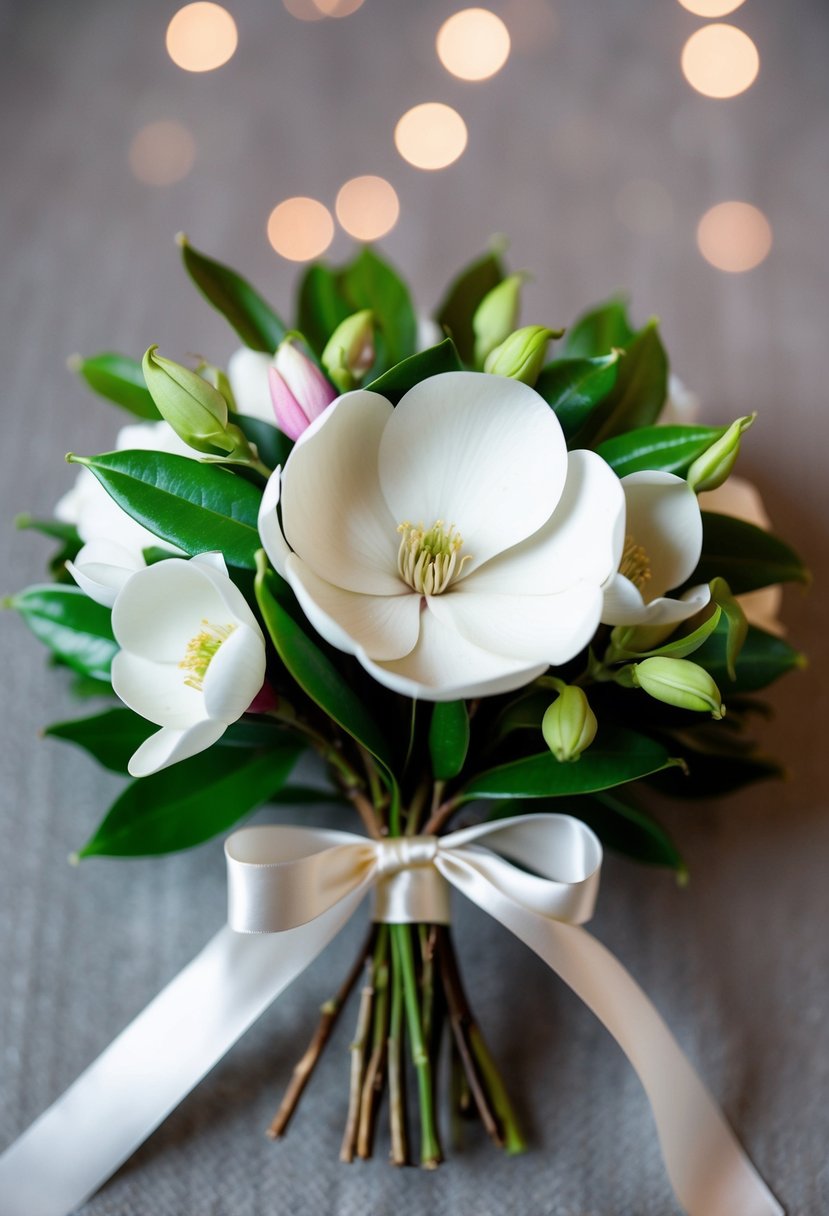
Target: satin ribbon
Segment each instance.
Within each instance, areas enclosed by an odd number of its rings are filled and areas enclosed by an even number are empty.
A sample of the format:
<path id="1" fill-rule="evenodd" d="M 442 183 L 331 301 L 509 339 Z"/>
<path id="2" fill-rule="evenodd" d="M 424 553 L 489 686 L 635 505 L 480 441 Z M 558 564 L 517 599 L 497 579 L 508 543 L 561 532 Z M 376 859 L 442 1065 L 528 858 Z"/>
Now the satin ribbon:
<path id="1" fill-rule="evenodd" d="M 254 827 L 237 832 L 226 842 L 229 888 L 229 923 L 38 1120 L 0 1158 L 0 1211 L 5 1216 L 68 1216 L 122 1164 L 285 988 L 341 930 L 370 888 L 377 892 L 375 918 L 393 922 L 447 922 L 449 886 L 454 887 L 534 950 L 589 1006 L 627 1054 L 650 1099 L 667 1171 L 678 1199 L 689 1216 L 783 1216 L 783 1210 L 746 1157 L 720 1111 L 652 1004 L 614 956 L 579 926 L 590 918 L 598 890 L 602 846 L 586 825 L 567 816 L 539 814 L 484 824 L 442 836 L 373 840 L 343 832 L 292 827 Z"/>

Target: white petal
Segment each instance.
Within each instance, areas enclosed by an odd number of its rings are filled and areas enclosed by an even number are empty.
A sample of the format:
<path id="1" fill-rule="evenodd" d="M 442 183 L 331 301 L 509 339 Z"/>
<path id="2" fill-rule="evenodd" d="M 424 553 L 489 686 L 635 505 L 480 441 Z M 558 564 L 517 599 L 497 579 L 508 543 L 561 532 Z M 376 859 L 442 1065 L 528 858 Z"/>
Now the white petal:
<path id="1" fill-rule="evenodd" d="M 121 647 L 158 662 L 179 662 L 184 656 L 187 643 L 203 629 L 205 620 L 216 626 L 234 623 L 234 613 L 229 609 L 223 596 L 214 584 L 211 569 L 182 559 L 172 558 L 137 572 L 129 581 L 116 601 L 112 616 L 113 631 Z"/>
<path id="2" fill-rule="evenodd" d="M 487 651 L 532 663 L 562 664 L 576 656 L 591 640 L 599 624 L 603 591 L 596 585 L 582 583 L 554 595 L 533 595 L 480 593 L 473 589 L 474 579 L 467 584 L 459 584 L 458 590 L 430 599 L 429 608 L 439 620 L 454 627 L 469 641 Z"/>
<path id="3" fill-rule="evenodd" d="M 680 598 L 658 597 L 646 603 L 637 588 L 624 576 L 616 574 L 605 587 L 601 619 L 604 624 L 619 625 L 643 625 L 654 626 L 680 623 L 694 615 L 710 602 L 710 589 L 706 584 L 689 589 Z"/>
<path id="4" fill-rule="evenodd" d="M 281 487 L 281 470 L 279 466 L 268 479 L 261 502 L 258 517 L 258 528 L 261 541 L 269 559 L 274 568 L 284 577 L 286 562 L 292 552 L 284 537 L 277 510 L 280 499 Z"/>
<path id="5" fill-rule="evenodd" d="M 560 502 L 550 518 L 538 532 L 477 570 L 467 581 L 475 590 L 525 595 L 555 594 L 582 580 L 600 586 L 618 565 L 624 531 L 624 495 L 620 481 L 602 458 L 589 451 L 578 450 L 569 454 L 566 484 Z"/>
<path id="6" fill-rule="evenodd" d="M 266 657 L 264 640 L 259 629 L 255 631 L 241 623 L 222 644 L 209 664 L 203 683 L 204 710 L 212 718 L 228 724 L 241 717 L 261 689 L 265 679 Z"/>
<path id="7" fill-rule="evenodd" d="M 159 663 L 122 650 L 114 656 L 112 664 L 112 686 L 117 696 L 130 708 L 140 715 L 157 724 L 183 729 L 206 717 L 203 693 L 185 684 L 186 674 L 176 663 Z"/>
<path id="8" fill-rule="evenodd" d="M 377 663 L 358 654 L 357 658 L 379 683 L 406 696 L 427 701 L 442 701 L 497 694 L 514 690 L 547 671 L 547 662 L 529 665 L 525 662 L 490 653 L 470 643 L 451 625 L 440 621 L 434 613 L 426 611 L 421 614 L 420 635 L 416 647 L 408 656 L 396 661 Z"/>
<path id="9" fill-rule="evenodd" d="M 145 741 L 133 755 L 128 764 L 128 772 L 135 777 L 145 777 L 199 753 L 213 745 L 226 730 L 226 723 L 204 719 L 185 730 L 164 727 Z"/>
<path id="10" fill-rule="evenodd" d="M 464 542 L 464 553 L 470 556 L 467 572 L 532 534 L 548 520 L 561 495 L 566 475 L 567 455 L 562 430 L 552 410 L 531 387 L 507 378 L 469 372 L 448 372 L 426 379 L 404 394 L 382 435 L 379 456 L 379 472 L 383 493 L 396 524 L 406 521 L 430 527 L 436 520 L 455 525 Z"/>
<path id="11" fill-rule="evenodd" d="M 644 590 L 646 600 L 660 596 L 669 590 L 680 585 L 692 574 L 698 563 L 702 547 L 702 520 L 696 496 L 685 480 L 670 473 L 655 471 L 641 471 L 622 478 L 627 506 L 626 532 L 635 544 L 644 547 L 652 575 Z"/>
<path id="12" fill-rule="evenodd" d="M 395 595 L 402 585 L 396 571 L 399 537 L 396 530 L 399 520 L 390 515 L 381 491 L 377 471 L 377 454 L 382 432 L 394 410 L 390 403 L 378 394 L 360 390 L 342 396 L 306 430 L 296 444 L 283 469 L 281 499 L 284 536 L 293 550 L 324 580 L 349 590 L 379 595 Z"/>
<path id="13" fill-rule="evenodd" d="M 269 388 L 268 375 L 272 360 L 270 355 L 243 347 L 233 353 L 228 362 L 227 373 L 238 411 L 240 413 L 275 425 L 275 416 Z"/>
<path id="14" fill-rule="evenodd" d="M 190 559 L 190 565 L 198 568 L 207 578 L 224 603 L 226 610 L 226 619 L 216 623 L 231 623 L 230 618 L 234 618 L 236 622 L 244 624 L 264 640 L 259 624 L 243 594 L 229 577 L 223 556 L 219 553 L 205 553 Z"/>
<path id="15" fill-rule="evenodd" d="M 364 653 L 367 658 L 378 660 L 398 659 L 410 653 L 417 641 L 420 627 L 420 596 L 406 588 L 400 594 L 392 596 L 364 595 L 339 588 L 321 579 L 296 556 L 290 556 L 286 575 L 307 617 L 318 633 L 333 646 L 350 654 Z"/>
<path id="16" fill-rule="evenodd" d="M 106 607 L 112 607 L 118 594 L 130 577 L 137 571 L 146 567 L 143 553 L 126 549 L 114 542 L 100 539 L 82 546 L 74 562 L 66 561 L 66 568 L 77 584 L 92 600 Z"/>

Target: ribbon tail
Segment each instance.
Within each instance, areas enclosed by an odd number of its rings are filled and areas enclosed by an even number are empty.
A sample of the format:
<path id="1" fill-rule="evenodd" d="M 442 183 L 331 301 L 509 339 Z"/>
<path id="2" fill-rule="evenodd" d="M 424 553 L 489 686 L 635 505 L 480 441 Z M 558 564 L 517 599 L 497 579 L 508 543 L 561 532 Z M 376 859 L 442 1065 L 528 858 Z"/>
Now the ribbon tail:
<path id="1" fill-rule="evenodd" d="M 282 992 L 341 930 L 366 892 L 363 884 L 314 921 L 275 935 L 241 935 L 225 927 L 79 1077 L 69 1089 L 0 1157 L 0 1210 L 4 1216 L 68 1216 L 99 1188 L 160 1124 Z"/>

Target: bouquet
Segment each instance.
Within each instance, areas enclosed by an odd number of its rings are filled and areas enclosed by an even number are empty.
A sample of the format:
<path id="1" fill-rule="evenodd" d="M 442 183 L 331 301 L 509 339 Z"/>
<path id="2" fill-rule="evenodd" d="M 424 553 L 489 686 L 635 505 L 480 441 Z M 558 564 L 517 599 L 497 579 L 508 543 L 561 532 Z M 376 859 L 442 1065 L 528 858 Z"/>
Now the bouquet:
<path id="1" fill-rule="evenodd" d="M 539 952 L 600 1016 L 633 1060 L 653 1103 L 671 1179 L 690 1212 L 737 1211 L 699 1182 L 706 1154 L 723 1140 L 757 1212 L 779 1212 L 645 996 L 580 926 L 591 914 L 603 845 L 685 876 L 681 853 L 649 808 L 650 791 L 681 798 L 720 795 L 779 771 L 750 740 L 759 692 L 802 661 L 773 620 L 750 624 L 764 590 L 808 575 L 787 543 L 728 509 L 732 472 L 753 414 L 713 426 L 682 418 L 656 321 L 634 328 L 623 299 L 606 301 L 565 330 L 517 323 L 523 276 L 505 272 L 500 253 L 489 252 L 456 278 L 431 322 L 417 316 L 406 283 L 369 247 L 342 269 L 312 264 L 300 282 L 293 329 L 237 274 L 180 240 L 185 268 L 245 343 L 222 369 L 205 359 L 182 365 L 151 347 L 140 362 L 110 352 L 72 362 L 89 387 L 136 417 L 106 454 L 67 456 L 81 471 L 51 520 L 19 521 L 60 541 L 48 583 L 9 600 L 82 694 L 112 695 L 120 704 L 45 731 L 83 748 L 105 767 L 133 777 L 76 857 L 154 855 L 194 846 L 227 830 L 263 803 L 338 804 L 360 833 L 260 826 L 233 833 L 227 847 L 233 950 L 275 947 L 267 1004 L 339 928 L 368 889 L 375 891 L 374 923 L 351 969 L 334 987 L 269 1132 L 281 1137 L 352 989 L 360 990 L 343 1113 L 342 1160 L 373 1155 L 384 1108 L 391 1161 L 437 1167 L 446 1148 L 438 1107 L 481 1120 L 496 1145 L 513 1154 L 526 1147 L 508 1090 L 469 1003 L 449 923 L 448 886 L 456 886 Z M 257 1014 L 251 1005 L 179 1085 L 178 1100 Z M 147 1114 L 121 1148 L 126 1152 L 155 1125 Z M 282 944 L 303 934 L 299 963 Z M 644 1060 L 664 1048 L 673 1063 Z"/>

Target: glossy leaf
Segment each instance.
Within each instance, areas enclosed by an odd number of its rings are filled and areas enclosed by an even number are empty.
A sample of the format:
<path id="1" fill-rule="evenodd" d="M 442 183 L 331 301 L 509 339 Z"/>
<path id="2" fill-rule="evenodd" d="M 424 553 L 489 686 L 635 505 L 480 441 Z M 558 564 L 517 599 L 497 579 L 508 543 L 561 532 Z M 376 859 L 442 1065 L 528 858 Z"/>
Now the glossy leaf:
<path id="1" fill-rule="evenodd" d="M 635 429 L 600 443 L 596 449 L 620 478 L 642 470 L 654 470 L 670 472 L 683 477 L 695 459 L 725 433 L 725 428 L 716 428 L 696 426 L 649 426 Z"/>
<path id="2" fill-rule="evenodd" d="M 143 420 L 160 420 L 161 416 L 147 388 L 140 362 L 128 356 L 110 352 L 104 352 L 87 358 L 77 356 L 70 360 L 70 367 L 79 374 L 96 393 Z"/>
<path id="3" fill-rule="evenodd" d="M 725 618 L 727 627 L 726 642 L 726 663 L 729 679 L 733 681 L 736 677 L 736 662 L 744 646 L 748 630 L 748 620 L 740 602 L 734 597 L 726 580 L 721 578 L 717 578 L 711 581 L 710 587 L 712 599 L 718 606 Z"/>
<path id="4" fill-rule="evenodd" d="M 724 619 L 712 636 L 695 655 L 695 660 L 708 671 L 720 687 L 726 699 L 732 694 L 751 693 L 764 688 L 788 672 L 805 666 L 805 657 L 784 640 L 750 624 L 735 666 L 736 680 L 729 679 L 727 650 L 728 624 Z"/>
<path id="5" fill-rule="evenodd" d="M 130 515 L 155 535 L 191 555 L 209 551 L 221 551 L 229 565 L 252 569 L 255 565 L 255 554 L 260 545 L 257 522 L 261 491 L 243 478 L 224 469 L 181 456 L 166 453 L 139 451 L 119 451 L 87 458 L 71 458 L 90 469 L 117 503 Z"/>
<path id="6" fill-rule="evenodd" d="M 607 397 L 615 386 L 619 365 L 619 354 L 613 353 L 597 358 L 566 358 L 554 360 L 543 369 L 535 385 L 536 391 L 550 404 L 557 416 L 567 439 L 577 433 L 598 403 Z"/>
<path id="7" fill-rule="evenodd" d="M 79 852 L 81 858 L 96 855 L 119 856 L 142 856 L 163 854 L 194 846 L 224 831 L 265 802 L 286 783 L 303 745 L 283 739 L 279 744 L 263 752 L 215 748 L 130 784 L 115 802 L 95 833 Z"/>
<path id="8" fill-rule="evenodd" d="M 286 326 L 270 306 L 249 283 L 235 271 L 195 250 L 182 234 L 179 239 L 184 265 L 193 281 L 205 297 L 230 323 L 246 346 L 258 351 L 273 353 L 286 334 Z"/>
<path id="9" fill-rule="evenodd" d="M 393 269 L 366 246 L 351 264 L 340 273 L 340 284 L 345 296 L 352 306 L 349 311 L 370 309 L 383 340 L 386 367 L 392 367 L 416 352 L 417 322 L 408 289 Z"/>
<path id="10" fill-rule="evenodd" d="M 338 274 L 322 264 L 314 264 L 309 267 L 301 280 L 298 296 L 298 328 L 315 354 L 319 357 L 329 339 L 339 324 L 354 311 L 342 293 Z"/>
<path id="11" fill-rule="evenodd" d="M 429 734 L 429 747 L 434 779 L 445 781 L 454 778 L 461 772 L 466 758 L 470 737 L 469 719 L 465 702 L 461 700 L 435 703 L 432 712 Z"/>
<path id="12" fill-rule="evenodd" d="M 675 764 L 664 747 L 653 739 L 619 727 L 601 727 L 591 747 L 574 762 L 559 762 L 549 751 L 505 764 L 475 776 L 462 791 L 462 800 L 537 797 L 546 797 L 590 793 L 635 780 Z"/>
<path id="13" fill-rule="evenodd" d="M 452 340 L 447 338 L 440 344 L 411 356 L 396 365 L 372 381 L 367 381 L 365 387 L 382 395 L 395 404 L 411 388 L 425 379 L 443 372 L 461 370 L 462 366 L 456 349 Z"/>
<path id="14" fill-rule="evenodd" d="M 696 800 L 725 796 L 758 781 L 781 778 L 786 774 L 777 763 L 764 757 L 685 751 L 683 753 L 688 771 L 665 772 L 650 778 L 648 783 L 671 797 Z"/>
<path id="15" fill-rule="evenodd" d="M 725 579 L 734 595 L 738 595 L 774 584 L 794 581 L 806 584 L 811 580 L 808 571 L 795 551 L 786 543 L 772 534 L 743 520 L 730 516 L 703 511 L 703 549 L 699 565 L 689 580 L 689 585 L 710 581 L 719 577 Z"/>
<path id="16" fill-rule="evenodd" d="M 543 715 L 555 697 L 555 693 L 551 691 L 539 690 L 526 693 L 506 705 L 497 718 L 495 724 L 495 739 L 500 741 L 516 730 L 534 730 L 540 733 Z"/>
<path id="17" fill-rule="evenodd" d="M 110 610 L 92 601 L 79 588 L 67 586 L 34 586 L 6 600 L 4 605 L 17 610 L 35 636 L 49 648 L 58 660 L 82 675 L 109 682 L 111 661 L 118 648 L 111 629 Z"/>
<path id="18" fill-rule="evenodd" d="M 436 312 L 436 320 L 451 336 L 462 360 L 467 364 L 473 364 L 475 340 L 473 325 L 474 314 L 484 297 L 504 279 L 504 269 L 497 252 L 489 252 L 465 268 L 450 286 L 446 296 Z"/>
<path id="19" fill-rule="evenodd" d="M 565 353 L 572 358 L 588 359 L 609 354 L 612 350 L 626 348 L 635 334 L 628 321 L 626 300 L 619 298 L 613 298 L 580 317 L 569 330 L 565 343 Z"/>
<path id="20" fill-rule="evenodd" d="M 292 440 L 275 426 L 257 418 L 241 414 L 234 414 L 233 419 L 247 439 L 256 446 L 259 458 L 269 468 L 283 467 L 294 445 Z"/>
<path id="21" fill-rule="evenodd" d="M 655 422 L 667 397 L 668 373 L 667 357 L 660 339 L 656 322 L 652 321 L 632 339 L 619 363 L 619 369 L 614 389 L 591 412 L 572 440 L 573 447 L 593 447 L 617 435 L 637 428 L 649 426 Z"/>

